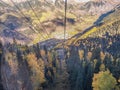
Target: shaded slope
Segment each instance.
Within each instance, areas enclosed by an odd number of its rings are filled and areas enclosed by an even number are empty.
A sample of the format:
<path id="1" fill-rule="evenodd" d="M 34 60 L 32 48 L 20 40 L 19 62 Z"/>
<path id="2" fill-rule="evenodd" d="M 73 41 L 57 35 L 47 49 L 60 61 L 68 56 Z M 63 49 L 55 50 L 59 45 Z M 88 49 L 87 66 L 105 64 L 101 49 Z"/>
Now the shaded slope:
<path id="1" fill-rule="evenodd" d="M 101 36 L 105 34 L 105 32 L 110 32 L 110 34 L 116 34 L 117 32 L 120 33 L 119 30 L 120 32 L 119 28 L 120 22 L 120 15 L 119 17 L 120 13 L 120 10 L 116 10 L 113 14 L 112 12 L 108 17 L 106 17 L 101 21 L 97 23 L 97 25 L 91 27 L 84 31 L 81 36 L 78 36 L 76 40 L 75 39 L 75 43 L 78 39 L 81 39 L 89 37 L 94 37 Z"/>
<path id="2" fill-rule="evenodd" d="M 77 34 L 71 38 L 66 41 L 66 45 L 68 45 L 75 44 L 78 40 L 83 39 L 89 37 L 95 37 L 100 36 L 100 37 L 106 33 L 106 32 L 110 32 L 110 34 L 113 34 L 120 33 L 119 27 L 120 23 L 120 9 L 119 8 L 115 9 L 115 10 L 116 11 L 112 10 L 115 11 L 109 14 L 108 15 L 108 16 L 102 18 L 102 20 L 99 19 L 99 21 L 97 23 L 83 31 L 83 32 Z M 60 46 L 62 45 L 57 45 Z"/>

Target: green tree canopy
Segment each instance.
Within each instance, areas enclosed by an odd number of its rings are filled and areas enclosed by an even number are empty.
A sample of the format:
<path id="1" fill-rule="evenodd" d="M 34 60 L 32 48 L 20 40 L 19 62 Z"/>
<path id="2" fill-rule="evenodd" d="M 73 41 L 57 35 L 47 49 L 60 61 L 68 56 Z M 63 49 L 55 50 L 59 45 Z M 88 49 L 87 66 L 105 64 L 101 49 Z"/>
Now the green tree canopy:
<path id="1" fill-rule="evenodd" d="M 104 72 L 102 71 L 97 74 L 94 74 L 92 85 L 93 86 L 93 90 L 113 90 L 113 89 L 115 86 L 117 82 L 116 81 L 116 80 L 109 71 L 110 70 L 108 70 Z"/>

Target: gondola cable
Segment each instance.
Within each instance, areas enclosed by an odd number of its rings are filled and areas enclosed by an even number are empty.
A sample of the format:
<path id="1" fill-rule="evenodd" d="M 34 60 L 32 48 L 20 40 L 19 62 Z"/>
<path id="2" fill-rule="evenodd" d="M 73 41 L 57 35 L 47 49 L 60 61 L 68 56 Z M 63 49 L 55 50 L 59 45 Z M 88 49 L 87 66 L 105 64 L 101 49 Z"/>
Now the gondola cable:
<path id="1" fill-rule="evenodd" d="M 33 12 L 35 16 L 39 22 L 39 24 L 41 25 L 42 28 L 44 28 L 42 29 L 43 32 L 44 32 L 44 30 L 45 30 L 46 33 L 49 39 L 50 37 L 45 27 L 42 24 L 36 12 L 35 11 L 29 1 L 27 0 L 27 2 Z M 43 29 L 45 29 L 43 30 Z"/>
<path id="2" fill-rule="evenodd" d="M 66 35 L 66 28 L 67 24 L 66 26 L 67 20 L 67 0 L 65 0 L 65 9 L 64 22 L 64 45 L 63 43 L 64 46 L 62 47 L 65 47 Z"/>
<path id="3" fill-rule="evenodd" d="M 35 26 L 27 19 L 29 18 L 26 18 L 26 16 L 21 10 L 15 3 L 15 2 L 12 1 L 14 0 L 10 0 L 13 4 L 18 10 L 21 14 L 23 16 L 24 16 L 26 21 L 30 23 L 30 27 L 29 25 L 30 29 L 32 29 L 34 32 L 39 33 L 36 28 L 37 27 L 33 27 Z M 45 39 L 47 39 L 43 36 L 44 35 L 40 33 L 41 36 Z M 31 28 L 31 26 L 32 26 L 32 27 Z"/>

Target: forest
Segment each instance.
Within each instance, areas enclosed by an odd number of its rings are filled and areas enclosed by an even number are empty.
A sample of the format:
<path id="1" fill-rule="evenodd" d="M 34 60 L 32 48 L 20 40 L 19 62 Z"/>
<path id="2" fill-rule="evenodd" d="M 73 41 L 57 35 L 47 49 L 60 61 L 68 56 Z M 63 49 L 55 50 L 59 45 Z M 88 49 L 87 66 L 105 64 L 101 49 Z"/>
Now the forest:
<path id="1" fill-rule="evenodd" d="M 3 84 L 6 90 L 18 90 L 20 89 L 20 87 L 24 90 L 120 90 L 120 38 L 120 34 L 116 34 L 112 36 L 107 31 L 103 38 L 99 37 L 91 37 L 78 41 L 76 45 L 71 45 L 64 48 L 51 48 L 47 47 L 44 45 L 42 46 L 38 44 L 36 44 L 32 46 L 25 46 L 17 44 L 16 40 L 14 39 L 13 38 L 14 44 L 9 44 L 2 46 L 1 44 L 1 66 L 1 73 L 5 74 L 1 74 L 1 78 L 4 79 Z M 4 73 L 4 72 L 9 72 L 9 75 L 8 73 Z M 8 85 L 6 84 L 9 83 Z"/>
<path id="2" fill-rule="evenodd" d="M 55 0 L 54 2 L 51 0 L 26 0 L 23 2 L 21 2 L 10 0 L 12 4 L 10 4 L 1 0 L 0 3 L 0 65 L 0 90 L 120 90 L 120 7 L 119 0 L 90 0 L 86 2 L 79 3 L 74 0 L 65 1 L 61 0 Z"/>

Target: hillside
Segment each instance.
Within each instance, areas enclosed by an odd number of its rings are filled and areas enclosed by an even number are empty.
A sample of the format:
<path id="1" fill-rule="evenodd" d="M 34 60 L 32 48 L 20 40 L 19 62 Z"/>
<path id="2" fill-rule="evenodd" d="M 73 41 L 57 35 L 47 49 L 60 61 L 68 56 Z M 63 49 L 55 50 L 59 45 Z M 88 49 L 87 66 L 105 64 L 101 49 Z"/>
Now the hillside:
<path id="1" fill-rule="evenodd" d="M 4 0 L 0 0 L 0 90 L 120 90 L 120 0 L 91 0 L 84 2 L 82 2 L 86 0 L 68 0 L 67 6 L 66 17 L 65 16 L 65 4 L 64 0 Z M 66 32 L 63 31 L 66 29 Z"/>
<path id="2" fill-rule="evenodd" d="M 97 21 L 95 21 L 93 25 L 82 32 L 74 36 L 70 39 L 67 41 L 66 40 L 66 45 L 68 42 L 68 46 L 70 44 L 74 44 L 78 41 L 85 38 L 92 37 L 103 37 L 101 36 L 105 35 L 106 32 L 109 32 L 110 36 L 111 35 L 119 34 L 120 32 L 119 33 L 120 26 L 119 28 L 120 22 L 120 10 L 118 5 L 117 8 L 115 8 L 111 13 L 107 12 L 110 13 L 106 15 L 104 14 L 99 17 Z"/>
<path id="3" fill-rule="evenodd" d="M 7 8 L 4 8 L 3 13 L 3 15 L 1 15 L 1 20 L 6 21 L 8 24 L 7 20 L 11 22 L 11 25 L 14 30 L 13 26 L 17 27 L 16 30 L 19 33 L 28 39 L 29 39 L 27 43 L 34 44 L 32 43 L 37 43 L 37 42 L 46 40 L 52 38 L 63 39 L 64 37 L 64 1 L 62 0 L 57 1 L 53 2 L 49 0 L 42 0 L 44 1 L 36 0 L 29 0 L 27 1 L 15 3 L 17 4 L 15 6 L 13 2 L 13 4 L 11 7 L 11 4 L 7 5 L 7 4 L 5 5 L 2 1 L 1 3 L 2 7 L 3 5 Z M 67 39 L 73 36 L 78 33 L 79 33 L 93 25 L 93 24 L 100 15 L 107 12 L 116 7 L 117 4 L 119 4 L 119 1 L 115 1 L 113 2 L 109 0 L 108 1 L 100 0 L 92 0 L 88 2 L 81 3 L 74 0 L 71 2 L 73 2 L 72 4 L 68 2 L 67 15 L 67 24 L 66 39 Z M 13 17 L 17 15 L 18 19 L 18 22 L 22 22 L 22 25 L 19 25 L 19 28 L 16 24 L 18 23 L 13 22 L 12 17 L 9 17 L 12 19 L 5 18 L 8 17 L 4 13 L 12 14 L 13 16 Z M 21 42 L 25 43 L 26 40 L 21 40 L 17 39 L 20 37 L 13 36 L 19 41 L 17 42 Z M 9 6 L 11 8 L 9 8 L 5 6 Z"/>

